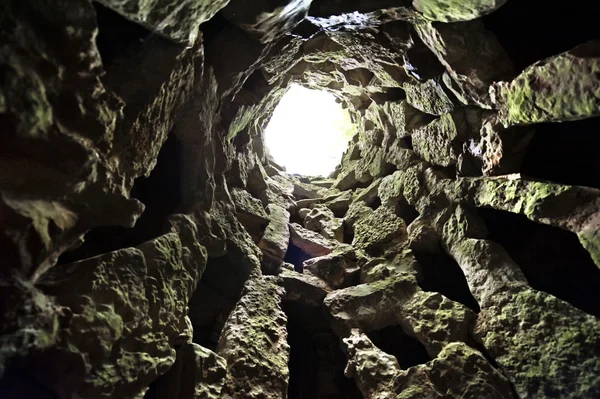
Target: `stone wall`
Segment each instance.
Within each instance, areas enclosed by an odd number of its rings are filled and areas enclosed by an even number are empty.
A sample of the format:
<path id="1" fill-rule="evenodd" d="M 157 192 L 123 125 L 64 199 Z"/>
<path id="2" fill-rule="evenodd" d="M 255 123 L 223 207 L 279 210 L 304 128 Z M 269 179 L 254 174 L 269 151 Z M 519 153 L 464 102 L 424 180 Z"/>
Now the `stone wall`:
<path id="1" fill-rule="evenodd" d="M 565 10 L 539 1 L 363 0 L 224 1 L 46 0 L 8 0 L 0 4 L 0 397 L 5 398 L 494 398 L 592 398 L 600 396 L 600 268 L 600 163 L 597 158 L 600 100 L 600 32 L 586 1 L 577 0 Z M 271 158 L 261 135 L 278 101 L 292 82 L 333 93 L 348 111 L 358 130 L 336 170 L 328 177 L 292 176 Z M 539 18 L 539 29 L 526 22 Z"/>

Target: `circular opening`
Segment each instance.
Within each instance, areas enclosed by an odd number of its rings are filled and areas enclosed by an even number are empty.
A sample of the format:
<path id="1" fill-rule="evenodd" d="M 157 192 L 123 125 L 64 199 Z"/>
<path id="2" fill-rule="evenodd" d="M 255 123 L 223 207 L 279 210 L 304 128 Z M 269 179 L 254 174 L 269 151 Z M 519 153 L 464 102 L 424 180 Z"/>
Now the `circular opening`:
<path id="1" fill-rule="evenodd" d="M 277 106 L 265 131 L 265 142 L 270 154 L 277 163 L 286 168 L 287 173 L 300 174 L 306 176 L 327 176 L 335 169 L 355 132 L 355 127 L 351 122 L 349 114 L 336 102 L 336 98 L 328 92 L 308 89 L 297 84 L 292 84 Z"/>

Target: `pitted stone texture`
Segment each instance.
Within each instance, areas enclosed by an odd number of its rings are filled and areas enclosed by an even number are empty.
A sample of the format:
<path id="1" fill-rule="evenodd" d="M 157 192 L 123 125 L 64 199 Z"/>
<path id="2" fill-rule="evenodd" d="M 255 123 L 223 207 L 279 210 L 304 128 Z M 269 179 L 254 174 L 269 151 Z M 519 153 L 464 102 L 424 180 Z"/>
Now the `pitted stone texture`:
<path id="1" fill-rule="evenodd" d="M 596 264 L 600 267 L 600 190 L 586 187 L 571 186 L 545 182 L 525 180 L 518 174 L 490 178 L 462 178 L 453 182 L 445 181 L 440 185 L 449 198 L 456 202 L 468 205 L 489 207 L 500 210 L 523 214 L 533 221 L 548 224 L 572 231 L 578 235 L 580 241 L 589 253 Z"/>
<path id="2" fill-rule="evenodd" d="M 466 131 L 467 127 L 463 112 L 459 111 L 451 114 L 446 114 L 415 131 L 411 136 L 414 150 L 422 159 L 432 164 L 446 167 L 456 164 L 462 148 L 462 143 L 465 139 Z"/>
<path id="3" fill-rule="evenodd" d="M 236 208 L 236 214 L 241 223 L 250 234 L 254 240 L 254 241 L 258 243 L 262 237 L 265 229 L 269 222 L 269 215 L 266 213 L 260 200 L 255 198 L 245 190 L 236 188 L 234 188 L 230 191 L 231 196 Z"/>
<path id="4" fill-rule="evenodd" d="M 413 0 L 413 6 L 427 18 L 433 21 L 448 22 L 455 22 L 466 21 L 482 17 L 495 11 L 505 4 L 507 0 Z"/>
<path id="5" fill-rule="evenodd" d="M 442 83 L 441 78 L 435 79 L 430 79 L 425 82 L 421 83 L 414 81 L 409 81 L 405 83 L 403 87 L 407 95 L 407 103 L 416 109 L 427 114 L 434 115 L 442 115 L 453 111 L 455 106 L 449 95 L 446 92 L 446 88 Z"/>
<path id="6" fill-rule="evenodd" d="M 285 291 L 283 299 L 285 301 L 297 302 L 301 304 L 318 307 L 321 306 L 326 295 L 333 289 L 321 279 L 309 273 L 298 273 L 292 270 L 283 270 L 278 277 L 282 278 Z"/>
<path id="7" fill-rule="evenodd" d="M 366 335 L 358 330 L 353 330 L 350 337 L 343 340 L 347 348 L 349 358 L 345 373 L 356 380 L 357 385 L 366 399 L 453 398 L 481 398 L 510 399 L 514 398 L 510 385 L 506 378 L 485 359 L 482 354 L 462 343 L 452 343 L 445 346 L 437 358 L 425 364 L 414 366 L 406 370 L 401 370 L 395 357 L 385 353 L 375 346 Z"/>
<path id="8" fill-rule="evenodd" d="M 308 229 L 322 234 L 325 238 L 334 239 L 340 242 L 343 242 L 344 233 L 343 228 L 343 220 L 335 217 L 334 213 L 330 209 L 323 205 L 316 205 L 304 215 L 304 226 Z"/>
<path id="9" fill-rule="evenodd" d="M 528 288 L 520 288 L 498 293 L 487 307 L 483 308 L 478 318 L 475 334 L 482 342 L 486 349 L 495 359 L 513 383 L 519 396 L 523 398 L 566 397 L 592 398 L 600 395 L 600 322 L 595 318 L 548 294 Z"/>
<path id="10" fill-rule="evenodd" d="M 278 278 L 254 276 L 246 283 L 242 297 L 229 317 L 222 332 L 217 351 L 227 362 L 227 374 L 223 397 L 235 399 L 278 399 L 286 397 L 289 377 L 288 370 L 289 350 L 286 327 L 287 318 L 281 309 L 280 305 L 284 290 L 279 284 Z"/>
<path id="11" fill-rule="evenodd" d="M 492 108 L 492 103 L 488 92 L 490 85 L 496 81 L 513 77 L 513 68 L 508 56 L 493 34 L 485 29 L 480 21 L 469 21 L 456 24 L 448 24 L 432 22 L 419 22 L 415 26 L 420 37 L 447 70 L 444 81 L 459 99 L 466 104 L 475 104 L 488 109 Z"/>
<path id="12" fill-rule="evenodd" d="M 177 351 L 177 358 L 175 363 L 168 372 L 154 382 L 145 397 L 157 398 L 170 397 L 180 399 L 219 399 L 225 382 L 226 372 L 226 361 L 212 351 L 194 343 L 189 343 L 180 347 Z"/>
<path id="13" fill-rule="evenodd" d="M 600 40 L 595 40 L 579 46 L 562 54 L 540 61 L 530 66 L 511 82 L 500 82 L 494 85 L 490 91 L 496 106 L 500 108 L 500 119 L 505 126 L 549 122 L 557 122 L 582 119 L 600 115 Z"/>
<path id="14" fill-rule="evenodd" d="M 188 301 L 206 264 L 206 253 L 203 247 L 183 246 L 186 228 L 190 234 L 196 228 L 185 218 L 179 223 L 179 234 L 175 231 L 133 248 L 128 248 L 52 269 L 38 284 L 43 291 L 63 307 L 54 353 L 49 355 L 65 359 L 65 367 L 69 366 L 81 369 L 74 381 L 70 374 L 46 370 L 36 370 L 44 375 L 56 375 L 51 387 L 66 390 L 65 394 L 86 397 L 112 396 L 126 398 L 137 398 L 146 390 L 151 381 L 168 370 L 175 360 L 175 350 L 171 345 L 189 328 L 186 319 Z"/>
<path id="15" fill-rule="evenodd" d="M 275 204 L 271 204 L 267 206 L 270 221 L 261 240 L 258 245 L 263 253 L 262 270 L 267 274 L 277 274 L 280 269 L 289 245 L 290 237 L 290 230 L 288 226 L 290 215 L 286 210 Z"/>
<path id="16" fill-rule="evenodd" d="M 290 236 L 290 243 L 296 246 L 309 255 L 313 257 L 327 255 L 340 245 L 340 244 L 335 241 L 327 239 L 320 234 L 306 229 L 296 223 L 289 224 Z"/>
<path id="17" fill-rule="evenodd" d="M 360 269 L 359 260 L 353 249 L 348 250 L 337 250 L 329 254 L 304 261 L 303 266 L 304 270 L 307 270 L 316 276 L 321 278 L 330 286 L 335 289 L 347 287 L 358 283 Z"/>
<path id="18" fill-rule="evenodd" d="M 369 215 L 362 219 L 359 219 L 354 225 L 354 238 L 352 243 L 357 249 L 361 249 L 372 255 L 380 255 L 388 250 L 393 251 L 407 239 L 406 224 L 402 219 L 395 215 L 393 211 L 386 207 L 381 206 Z"/>

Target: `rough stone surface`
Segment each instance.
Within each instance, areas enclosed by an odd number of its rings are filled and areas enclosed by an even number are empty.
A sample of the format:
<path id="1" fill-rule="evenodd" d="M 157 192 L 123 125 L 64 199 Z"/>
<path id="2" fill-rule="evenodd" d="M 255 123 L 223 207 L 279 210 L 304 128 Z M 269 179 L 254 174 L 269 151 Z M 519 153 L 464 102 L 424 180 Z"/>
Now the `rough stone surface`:
<path id="1" fill-rule="evenodd" d="M 289 375 L 287 364 L 289 357 L 289 346 L 286 341 L 287 335 L 285 327 L 287 318 L 280 308 L 280 304 L 284 291 L 275 279 L 267 277 L 252 277 L 246 284 L 242 297 L 226 323 L 219 342 L 217 353 L 227 361 L 228 369 L 224 391 L 225 397 L 238 398 L 280 398 L 286 396 Z"/>
<path id="2" fill-rule="evenodd" d="M 600 223 L 599 100 L 598 34 L 591 5 L 579 0 L 557 8 L 531 2 L 480 0 L 287 0 L 267 1 L 5 0 L 0 7 L 0 397 L 53 399 L 276 398 L 590 398 L 600 396 L 598 287 L 600 283 Z M 292 175 L 272 158 L 263 133 L 283 95 L 293 83 L 331 93 L 349 114 L 356 131 L 335 170 L 327 178 Z M 289 119 L 312 117 L 299 108 Z"/>
<path id="3" fill-rule="evenodd" d="M 447 22 L 455 22 L 472 20 L 493 12 L 505 4 L 507 0 L 469 0 L 465 1 L 447 0 L 414 0 L 412 5 L 427 18 L 434 21 Z"/>

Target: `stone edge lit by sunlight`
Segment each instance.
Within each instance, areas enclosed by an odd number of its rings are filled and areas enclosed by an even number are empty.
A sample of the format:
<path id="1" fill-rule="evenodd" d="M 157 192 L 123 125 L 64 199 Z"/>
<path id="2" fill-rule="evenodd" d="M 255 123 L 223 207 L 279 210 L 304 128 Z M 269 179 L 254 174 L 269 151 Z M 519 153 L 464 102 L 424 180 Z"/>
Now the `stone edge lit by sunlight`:
<path id="1" fill-rule="evenodd" d="M 308 89 L 297 84 L 292 84 L 277 106 L 265 131 L 264 135 L 266 145 L 275 162 L 285 167 L 288 173 L 309 176 L 328 176 L 339 163 L 346 148 L 355 131 L 349 115 L 335 100 L 334 96 L 328 92 Z"/>

